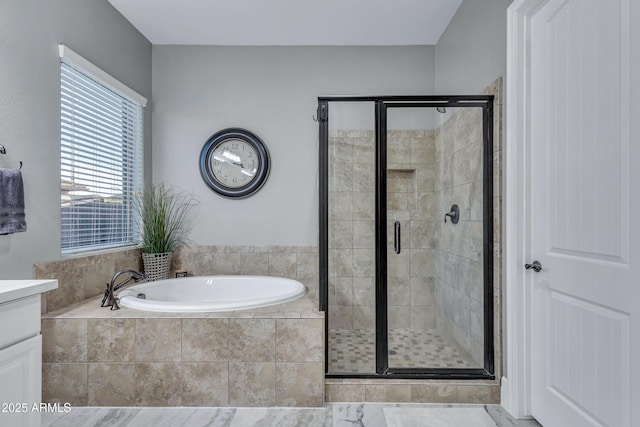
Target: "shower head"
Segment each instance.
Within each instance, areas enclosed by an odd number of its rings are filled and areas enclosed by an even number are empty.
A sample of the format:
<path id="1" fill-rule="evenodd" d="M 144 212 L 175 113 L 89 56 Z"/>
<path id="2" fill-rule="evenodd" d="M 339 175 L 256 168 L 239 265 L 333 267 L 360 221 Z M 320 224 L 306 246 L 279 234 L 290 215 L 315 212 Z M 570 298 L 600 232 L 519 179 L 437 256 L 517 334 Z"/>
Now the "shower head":
<path id="1" fill-rule="evenodd" d="M 440 113 L 446 113 L 446 109 L 445 107 L 439 106 L 440 107 L 436 107 L 436 110 Z"/>

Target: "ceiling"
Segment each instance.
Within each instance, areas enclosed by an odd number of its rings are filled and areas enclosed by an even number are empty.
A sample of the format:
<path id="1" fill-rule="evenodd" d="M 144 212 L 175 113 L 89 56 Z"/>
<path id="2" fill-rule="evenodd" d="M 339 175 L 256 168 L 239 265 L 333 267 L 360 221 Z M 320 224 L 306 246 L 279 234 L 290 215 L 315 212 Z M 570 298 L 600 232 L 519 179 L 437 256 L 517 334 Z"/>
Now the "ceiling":
<path id="1" fill-rule="evenodd" d="M 335 45 L 339 46 L 386 45 L 435 45 L 463 0 L 107 0 L 153 44 L 206 45 L 263 45 Z"/>

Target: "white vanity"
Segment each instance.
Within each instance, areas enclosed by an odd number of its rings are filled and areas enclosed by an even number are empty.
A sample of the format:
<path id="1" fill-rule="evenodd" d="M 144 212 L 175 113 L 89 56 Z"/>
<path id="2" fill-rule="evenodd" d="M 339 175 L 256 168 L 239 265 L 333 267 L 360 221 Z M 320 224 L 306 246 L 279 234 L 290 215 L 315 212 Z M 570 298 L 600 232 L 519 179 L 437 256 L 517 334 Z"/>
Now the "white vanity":
<path id="1" fill-rule="evenodd" d="M 42 368 L 42 338 L 40 333 L 41 325 L 41 294 L 58 287 L 58 280 L 0 280 L 0 426 L 40 426 L 41 415 L 38 410 L 41 400 Z"/>

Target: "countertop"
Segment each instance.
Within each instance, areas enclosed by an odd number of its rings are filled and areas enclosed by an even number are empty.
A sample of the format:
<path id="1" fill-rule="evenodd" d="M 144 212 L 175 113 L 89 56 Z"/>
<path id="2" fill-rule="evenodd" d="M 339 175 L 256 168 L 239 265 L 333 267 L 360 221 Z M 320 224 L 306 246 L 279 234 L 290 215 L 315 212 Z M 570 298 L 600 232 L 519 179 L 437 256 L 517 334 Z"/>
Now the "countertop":
<path id="1" fill-rule="evenodd" d="M 58 288 L 58 280 L 52 279 L 46 279 L 44 280 L 0 280 L 0 304 L 14 300 L 45 292 L 54 289 Z"/>

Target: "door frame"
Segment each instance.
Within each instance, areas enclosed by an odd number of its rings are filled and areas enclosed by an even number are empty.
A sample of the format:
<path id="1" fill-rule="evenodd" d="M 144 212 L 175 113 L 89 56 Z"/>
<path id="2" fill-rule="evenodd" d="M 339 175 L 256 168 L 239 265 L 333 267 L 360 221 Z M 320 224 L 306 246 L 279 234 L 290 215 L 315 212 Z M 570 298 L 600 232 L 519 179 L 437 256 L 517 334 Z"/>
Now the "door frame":
<path id="1" fill-rule="evenodd" d="M 507 10 L 506 130 L 505 151 L 505 247 L 503 253 L 503 263 L 505 274 L 505 309 L 504 313 L 505 341 L 504 351 L 506 364 L 501 382 L 501 404 L 514 418 L 531 418 L 531 301 L 532 277 L 525 273 L 524 265 L 530 257 L 531 239 L 531 156 L 531 115 L 531 22 L 536 13 L 550 0 L 515 0 Z"/>
<path id="2" fill-rule="evenodd" d="M 495 380 L 494 316 L 493 269 L 493 154 L 493 95 L 410 95 L 402 96 L 318 96 L 317 119 L 319 126 L 319 310 L 326 312 L 329 304 L 328 287 L 328 235 L 328 162 L 329 110 L 331 102 L 367 102 L 375 104 L 375 157 L 376 179 L 375 186 L 375 238 L 376 348 L 376 372 L 370 374 L 348 373 L 332 373 L 328 372 L 329 334 L 325 332 L 325 378 L 378 378 L 401 379 L 474 379 Z M 386 197 L 379 196 L 386 193 L 386 149 L 387 143 L 386 114 L 387 108 L 407 108 L 412 107 L 430 108 L 443 107 L 474 107 L 482 109 L 483 134 L 483 229 L 484 345 L 484 367 L 477 368 L 388 368 L 387 300 L 387 282 L 386 269 L 377 267 L 387 264 L 387 247 L 386 232 L 387 206 Z M 325 314 L 325 330 L 329 330 L 328 320 L 329 316 Z"/>

